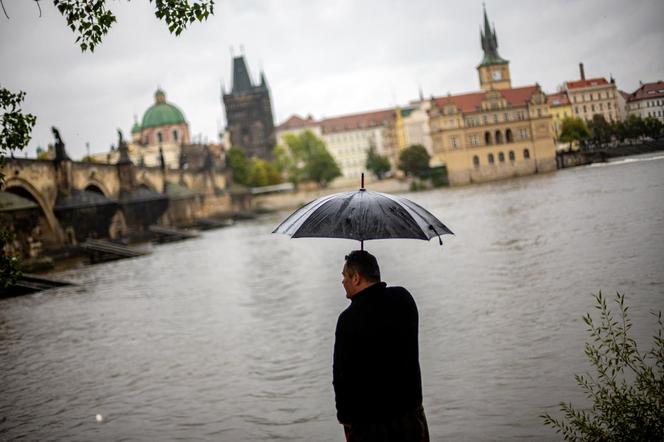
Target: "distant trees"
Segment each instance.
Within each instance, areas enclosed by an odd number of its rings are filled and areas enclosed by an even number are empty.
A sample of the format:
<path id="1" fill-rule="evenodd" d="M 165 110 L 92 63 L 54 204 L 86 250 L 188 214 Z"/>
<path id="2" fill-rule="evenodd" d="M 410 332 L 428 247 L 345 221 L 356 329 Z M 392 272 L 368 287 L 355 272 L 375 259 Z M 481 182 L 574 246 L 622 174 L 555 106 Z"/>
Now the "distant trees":
<path id="1" fill-rule="evenodd" d="M 390 163 L 387 157 L 377 153 L 375 148 L 372 144 L 367 154 L 367 159 L 365 165 L 366 169 L 370 171 L 376 178 L 380 180 L 390 171 L 391 167 Z"/>
<path id="2" fill-rule="evenodd" d="M 602 146 L 614 141 L 622 143 L 627 142 L 634 142 L 644 137 L 657 138 L 664 135 L 664 126 L 657 118 L 649 117 L 643 118 L 638 115 L 633 114 L 623 121 L 607 122 L 603 115 L 597 114 L 587 124 L 580 118 L 565 118 L 562 123 L 561 132 L 559 141 L 566 143 L 571 143 L 576 142 L 582 145 L 588 144 L 594 146 Z"/>
<path id="3" fill-rule="evenodd" d="M 231 169 L 234 183 L 249 187 L 258 187 L 282 183 L 281 176 L 275 163 L 266 161 L 257 157 L 247 158 L 243 150 L 237 147 L 233 147 L 226 153 L 226 161 L 229 168 Z"/>
<path id="4" fill-rule="evenodd" d="M 590 137 L 590 132 L 585 122 L 580 117 L 568 117 L 563 119 L 559 139 L 562 142 L 567 143 L 580 142 L 584 141 Z"/>
<path id="5" fill-rule="evenodd" d="M 283 137 L 284 144 L 275 147 L 275 164 L 277 168 L 286 178 L 296 186 L 300 183 L 306 181 L 317 183 L 320 187 L 324 187 L 337 177 L 341 176 L 341 171 L 337 163 L 327 149 L 324 142 L 311 131 L 305 131 L 299 134 L 288 134 Z"/>
<path id="6" fill-rule="evenodd" d="M 417 145 L 412 145 L 402 150 L 399 156 L 399 161 L 398 168 L 404 172 L 406 176 L 412 175 L 421 178 L 425 178 L 429 171 L 429 166 L 430 156 L 423 145 L 415 144 Z"/>

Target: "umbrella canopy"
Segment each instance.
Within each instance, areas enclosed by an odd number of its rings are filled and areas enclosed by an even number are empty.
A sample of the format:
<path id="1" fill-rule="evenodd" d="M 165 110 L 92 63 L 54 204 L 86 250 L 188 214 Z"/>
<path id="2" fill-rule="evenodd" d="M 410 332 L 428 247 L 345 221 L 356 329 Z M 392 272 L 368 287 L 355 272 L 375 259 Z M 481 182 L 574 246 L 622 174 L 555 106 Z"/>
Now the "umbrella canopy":
<path id="1" fill-rule="evenodd" d="M 417 204 L 403 197 L 371 191 L 362 188 L 357 191 L 340 193 L 318 198 L 299 209 L 292 214 L 275 229 L 272 233 L 284 233 L 294 238 L 311 237 L 343 238 L 357 240 L 361 242 L 373 239 L 404 238 L 428 240 L 438 235 L 441 244 L 440 235 L 454 233 L 428 211 Z"/>

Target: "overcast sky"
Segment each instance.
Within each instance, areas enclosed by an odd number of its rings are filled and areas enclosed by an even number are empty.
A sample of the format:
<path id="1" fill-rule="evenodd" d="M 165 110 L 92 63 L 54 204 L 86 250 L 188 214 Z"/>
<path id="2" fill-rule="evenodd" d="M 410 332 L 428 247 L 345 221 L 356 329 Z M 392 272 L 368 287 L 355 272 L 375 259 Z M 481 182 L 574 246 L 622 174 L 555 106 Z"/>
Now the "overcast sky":
<path id="1" fill-rule="evenodd" d="M 165 25 L 154 17 L 154 8 L 147 0 L 107 1 L 118 21 L 94 53 L 81 53 L 63 19 L 49 0 L 42 0 L 42 18 L 32 0 L 3 0 L 10 20 L 0 16 L 0 86 L 27 92 L 24 110 L 38 115 L 28 153 L 34 157 L 36 147 L 52 143 L 51 125 L 59 128 L 71 157 L 80 159 L 89 141 L 91 152 L 107 151 L 116 141 L 116 128 L 121 128 L 128 137 L 135 114 L 139 119 L 154 100 L 153 95 L 159 85 L 166 91 L 167 99 L 183 111 L 193 133 L 214 142 L 226 122 L 220 99 L 221 85 L 231 86 L 231 46 L 238 55 L 242 46 L 254 81 L 263 67 L 270 87 L 276 125 L 295 113 L 321 118 L 406 104 L 417 97 L 420 86 L 426 96 L 479 90 L 476 68 L 482 57 L 479 34 L 482 17 L 482 1 L 276 0 L 217 0 L 215 15 L 204 23 L 194 24 L 178 38 L 169 34 Z M 619 88 L 632 93 L 642 81 L 664 80 L 664 2 L 660 0 L 584 0 L 486 0 L 489 18 L 496 26 L 500 55 L 510 61 L 513 87 L 537 83 L 550 93 L 566 80 L 578 79 L 578 63 L 583 60 L 587 77 L 614 75 Z"/>

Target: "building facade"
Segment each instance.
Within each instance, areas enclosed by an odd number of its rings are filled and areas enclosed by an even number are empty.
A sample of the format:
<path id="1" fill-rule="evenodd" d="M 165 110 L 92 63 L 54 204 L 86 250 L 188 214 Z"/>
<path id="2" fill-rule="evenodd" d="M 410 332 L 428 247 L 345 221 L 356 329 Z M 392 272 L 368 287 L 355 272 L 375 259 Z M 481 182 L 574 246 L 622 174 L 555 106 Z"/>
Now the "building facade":
<path id="1" fill-rule="evenodd" d="M 485 9 L 484 14 L 484 27 L 481 38 L 484 57 L 478 68 L 481 91 L 472 93 L 432 98 L 429 113 L 429 121 L 433 152 L 432 165 L 443 165 L 447 167 L 450 185 L 459 185 L 556 170 L 555 149 L 551 127 L 551 116 L 546 94 L 536 85 L 512 88 L 508 62 L 498 55 L 495 28 L 491 30 Z"/>
<path id="2" fill-rule="evenodd" d="M 626 102 L 627 111 L 629 115 L 637 115 L 644 119 L 648 117 L 657 118 L 660 122 L 664 123 L 664 81 L 659 81 L 648 83 L 641 83 L 639 88 L 628 96 Z"/>
<path id="3" fill-rule="evenodd" d="M 563 119 L 573 117 L 573 111 L 566 91 L 562 91 L 557 93 L 547 95 L 547 101 L 549 105 L 549 109 L 552 119 L 551 130 L 556 140 L 558 141 L 561 131 Z"/>
<path id="4" fill-rule="evenodd" d="M 372 147 L 380 154 L 392 159 L 398 149 L 395 126 L 397 110 L 391 109 L 339 116 L 315 121 L 310 115 L 307 119 L 294 115 L 276 128 L 277 138 L 281 144 L 286 134 L 298 134 L 307 130 L 312 132 L 323 140 L 328 150 L 340 167 L 343 179 L 354 180 L 359 179 L 361 175 L 366 169 L 367 154 Z"/>
<path id="5" fill-rule="evenodd" d="M 608 81 L 602 77 L 586 79 L 584 69 L 583 63 L 580 63 L 580 80 L 570 81 L 565 82 L 564 88 L 569 98 L 573 111 L 575 117 L 579 117 L 586 121 L 591 121 L 594 115 L 603 115 L 606 121 L 620 121 L 620 108 L 618 100 L 618 91 L 613 78 Z"/>
<path id="6" fill-rule="evenodd" d="M 260 80 L 258 84 L 253 84 L 243 56 L 233 58 L 233 81 L 231 91 L 227 94 L 222 89 L 222 98 L 225 109 L 229 136 L 231 146 L 241 148 L 248 157 L 255 156 L 264 159 L 271 159 L 272 151 L 276 143 L 270 93 L 264 73 L 260 72 Z"/>

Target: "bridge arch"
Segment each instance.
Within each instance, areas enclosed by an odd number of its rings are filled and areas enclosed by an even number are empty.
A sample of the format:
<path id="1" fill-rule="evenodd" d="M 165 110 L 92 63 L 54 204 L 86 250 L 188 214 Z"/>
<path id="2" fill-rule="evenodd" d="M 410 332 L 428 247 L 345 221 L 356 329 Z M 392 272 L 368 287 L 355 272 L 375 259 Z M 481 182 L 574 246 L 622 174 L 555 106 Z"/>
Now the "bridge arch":
<path id="1" fill-rule="evenodd" d="M 110 193 L 106 186 L 100 181 L 96 179 L 91 178 L 84 187 L 84 190 L 98 193 L 110 199 Z"/>
<path id="2" fill-rule="evenodd" d="M 19 177 L 11 177 L 6 180 L 3 190 L 31 200 L 39 206 L 50 230 L 56 241 L 61 242 L 64 236 L 60 225 L 53 211 L 53 209 L 44 196 L 34 186 L 24 179 Z"/>

